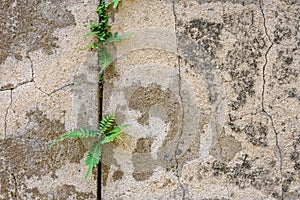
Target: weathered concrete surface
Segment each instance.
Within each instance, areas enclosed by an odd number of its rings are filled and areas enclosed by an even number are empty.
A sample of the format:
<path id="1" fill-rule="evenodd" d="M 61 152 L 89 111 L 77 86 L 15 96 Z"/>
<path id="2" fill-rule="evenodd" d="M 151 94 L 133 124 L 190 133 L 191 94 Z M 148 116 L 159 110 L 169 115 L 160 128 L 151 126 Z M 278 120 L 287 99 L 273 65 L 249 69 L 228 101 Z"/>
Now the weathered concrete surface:
<path id="1" fill-rule="evenodd" d="M 106 80 L 104 88 L 104 112 L 111 112 L 117 108 L 118 123 L 128 123 L 133 125 L 128 130 L 123 141 L 107 146 L 104 151 L 102 178 L 102 199 L 300 199 L 300 190 L 299 95 L 299 31 L 300 25 L 299 17 L 300 5 L 299 1 L 227 1 L 223 0 L 205 1 L 196 0 L 156 1 L 137 0 L 123 2 L 114 16 L 114 26 L 116 31 L 134 33 L 135 37 L 121 42 L 115 48 L 116 59 L 114 65 L 106 74 Z"/>
<path id="2" fill-rule="evenodd" d="M 69 141 L 57 145 L 52 150 L 48 150 L 49 145 L 52 140 L 75 128 L 87 126 L 96 128 L 98 123 L 97 54 L 80 50 L 90 42 L 82 37 L 89 30 L 84 24 L 98 18 L 93 12 L 99 2 L 93 0 L 75 1 L 20 1 L 6 0 L 1 2 L 0 8 L 1 12 L 0 19 L 0 115 L 0 199 L 95 199 L 97 191 L 97 181 L 94 175 L 87 181 L 82 180 L 86 169 L 83 164 L 86 147 L 81 141 Z"/>

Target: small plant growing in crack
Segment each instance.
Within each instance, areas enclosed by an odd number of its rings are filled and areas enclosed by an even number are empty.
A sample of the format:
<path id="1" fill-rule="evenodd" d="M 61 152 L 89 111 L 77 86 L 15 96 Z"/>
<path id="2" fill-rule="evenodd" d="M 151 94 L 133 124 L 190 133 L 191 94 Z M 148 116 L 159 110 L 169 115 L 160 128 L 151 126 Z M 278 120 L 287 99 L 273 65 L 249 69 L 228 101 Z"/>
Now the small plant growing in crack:
<path id="1" fill-rule="evenodd" d="M 117 138 L 121 139 L 120 135 L 123 133 L 123 129 L 129 126 L 130 125 L 117 126 L 115 121 L 115 117 L 114 114 L 110 114 L 103 118 L 103 119 L 100 123 L 99 128 L 98 130 L 94 130 L 86 128 L 86 129 L 80 128 L 82 129 L 72 131 L 57 139 L 53 141 L 50 145 L 50 150 L 53 146 L 53 145 L 66 139 L 73 138 L 77 139 L 90 138 L 96 138 L 89 151 L 85 161 L 85 166 L 89 167 L 88 168 L 85 177 L 85 179 L 87 179 L 91 173 L 93 168 L 97 166 L 101 159 L 102 152 L 102 148 L 105 143 L 108 143 L 113 141 Z"/>
<path id="2" fill-rule="evenodd" d="M 103 73 L 107 67 L 111 64 L 112 61 L 111 56 L 108 51 L 107 45 L 117 42 L 125 38 L 127 38 L 133 36 L 133 34 L 127 34 L 119 36 L 117 31 L 114 33 L 110 32 L 111 25 L 108 24 L 108 20 L 109 18 L 107 12 L 108 10 L 112 5 L 115 10 L 117 8 L 119 3 L 122 0 L 113 0 L 106 3 L 105 0 L 101 0 L 100 4 L 96 10 L 97 13 L 99 18 L 99 22 L 94 22 L 90 23 L 90 32 L 85 35 L 85 37 L 92 36 L 96 36 L 97 38 L 97 42 L 87 46 L 83 49 L 97 50 L 99 54 L 99 60 L 101 68 L 100 73 L 99 71 L 101 78 L 103 74 Z"/>
<path id="3" fill-rule="evenodd" d="M 88 138 L 96 138 L 89 151 L 84 164 L 88 167 L 85 177 L 86 180 L 91 173 L 93 168 L 97 166 L 101 159 L 103 145 L 107 143 L 112 142 L 117 138 L 121 139 L 121 134 L 123 133 L 123 129 L 131 125 L 117 126 L 115 119 L 115 114 L 109 114 L 102 119 L 99 125 L 99 129 L 95 130 L 90 129 L 86 128 L 72 131 L 57 139 L 53 141 L 50 145 L 50 150 L 53 146 L 53 145 L 66 139 L 73 138 L 77 139 Z M 114 33 L 110 32 L 111 25 L 108 24 L 108 20 L 109 18 L 107 12 L 110 7 L 117 8 L 119 3 L 122 0 L 113 0 L 106 2 L 105 0 L 101 0 L 99 5 L 96 10 L 99 18 L 99 22 L 94 22 L 90 23 L 90 32 L 85 35 L 85 37 L 92 36 L 97 36 L 97 42 L 87 46 L 83 49 L 93 50 L 97 50 L 99 55 L 99 63 L 101 67 L 99 74 L 101 75 L 99 81 L 103 83 L 103 74 L 106 68 L 110 65 L 112 61 L 111 56 L 108 51 L 107 45 L 121 40 L 128 37 L 132 36 L 132 34 L 128 34 L 119 36 L 117 32 Z"/>

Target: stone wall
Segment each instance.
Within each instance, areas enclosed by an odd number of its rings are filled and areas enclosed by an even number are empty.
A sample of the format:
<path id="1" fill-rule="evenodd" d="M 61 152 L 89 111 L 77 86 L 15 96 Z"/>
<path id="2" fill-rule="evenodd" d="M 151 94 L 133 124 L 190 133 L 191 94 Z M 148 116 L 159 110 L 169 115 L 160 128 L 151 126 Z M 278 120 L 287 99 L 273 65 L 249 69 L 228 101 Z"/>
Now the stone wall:
<path id="1" fill-rule="evenodd" d="M 300 23 L 299 19 L 300 2 L 295 0 L 130 0 L 121 2 L 117 11 L 110 13 L 113 30 L 122 33 L 135 33 L 134 37 L 122 41 L 111 47 L 114 62 L 105 74 L 103 105 L 99 105 L 97 53 L 81 50 L 92 41 L 82 36 L 89 30 L 84 24 L 98 19 L 94 12 L 99 0 L 52 1 L 2 0 L 0 7 L 0 47 L 0 199 L 100 199 L 97 195 L 97 170 L 87 181 L 83 180 L 85 172 L 84 161 L 88 144 L 83 141 L 66 141 L 55 146 L 52 150 L 48 149 L 50 142 L 66 132 L 79 127 L 97 128 L 99 106 L 103 107 L 103 115 L 116 110 L 117 124 L 131 124 L 121 140 L 105 146 L 102 160 L 101 183 L 101 199 L 126 200 L 139 199 L 231 200 L 236 199 L 278 199 L 291 200 L 300 199 L 300 127 L 299 123 L 300 99 L 299 71 Z"/>
<path id="2" fill-rule="evenodd" d="M 83 165 L 86 146 L 80 141 L 69 141 L 56 146 L 51 150 L 47 149 L 52 140 L 75 128 L 84 126 L 97 127 L 98 121 L 98 77 L 97 54 L 81 50 L 85 46 L 91 42 L 82 36 L 89 30 L 84 24 L 97 18 L 94 11 L 99 2 L 93 0 L 75 1 L 54 1 L 2 0 L 0 6 L 0 45 L 0 179 L 0 199 L 6 200 L 13 199 L 96 199 L 97 187 L 97 179 L 94 175 L 86 181 L 82 181 L 86 170 Z"/>
<path id="3" fill-rule="evenodd" d="M 299 97 L 300 25 L 299 17 L 300 3 L 295 0 L 276 1 L 224 0 L 170 0 L 158 1 L 135 0 L 123 2 L 114 16 L 114 27 L 118 32 L 135 33 L 134 37 L 120 43 L 115 48 L 115 63 L 107 73 L 104 89 L 104 112 L 111 112 L 117 108 L 118 123 L 128 123 L 133 125 L 127 131 L 123 141 L 106 146 L 102 169 L 102 199 L 249 199 L 300 199 L 300 153 Z"/>

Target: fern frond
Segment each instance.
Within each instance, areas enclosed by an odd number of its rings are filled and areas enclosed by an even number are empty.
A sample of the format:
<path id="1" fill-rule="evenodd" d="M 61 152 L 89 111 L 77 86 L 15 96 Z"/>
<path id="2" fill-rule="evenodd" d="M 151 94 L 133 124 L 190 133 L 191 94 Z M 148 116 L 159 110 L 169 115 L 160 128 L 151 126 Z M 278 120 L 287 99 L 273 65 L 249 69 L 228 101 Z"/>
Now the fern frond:
<path id="1" fill-rule="evenodd" d="M 84 35 L 84 39 L 85 38 L 92 35 L 97 35 L 101 32 L 99 31 L 90 31 L 90 32 Z"/>
<path id="2" fill-rule="evenodd" d="M 66 134 L 63 136 L 55 140 L 50 144 L 49 148 L 50 150 L 53 146 L 55 144 L 69 138 L 82 138 L 95 137 L 100 134 L 100 131 L 96 130 L 92 130 L 87 128 L 85 129 L 81 128 L 78 132 L 78 130 L 75 130 Z"/>
<path id="3" fill-rule="evenodd" d="M 115 32 L 113 36 L 107 39 L 106 41 L 107 45 L 108 43 L 112 43 L 120 41 L 123 39 L 128 38 L 134 36 L 134 34 L 126 34 L 119 36 L 118 37 L 118 32 Z"/>
<path id="4" fill-rule="evenodd" d="M 85 179 L 87 179 L 90 174 L 91 174 L 92 170 L 100 161 L 102 152 L 102 148 L 103 144 L 97 140 L 98 141 L 94 142 L 88 154 L 85 162 L 85 166 L 88 166 L 88 169 L 85 176 Z"/>
<path id="5" fill-rule="evenodd" d="M 82 49 L 84 50 L 97 49 L 98 51 L 99 48 L 97 44 L 93 44 L 86 46 Z"/>
<path id="6" fill-rule="evenodd" d="M 114 127 L 106 133 L 101 141 L 102 145 L 103 144 L 114 141 L 114 139 L 117 139 L 115 138 L 121 139 L 120 135 L 125 132 L 123 130 L 123 129 L 131 125 L 128 124 L 126 125 L 118 126 Z"/>
<path id="7" fill-rule="evenodd" d="M 111 129 L 111 128 L 115 122 L 115 117 L 114 113 L 110 114 L 109 114 L 105 116 L 102 120 L 99 125 L 99 127 L 102 132 L 102 133 L 106 133 L 107 131 L 107 130 Z"/>
<path id="8" fill-rule="evenodd" d="M 114 9 L 117 8 L 118 5 L 121 0 L 112 0 L 113 4 L 113 7 Z"/>
<path id="9" fill-rule="evenodd" d="M 101 67 L 101 69 L 99 73 L 101 75 L 105 70 L 111 63 L 111 57 L 107 49 L 108 48 L 102 48 L 104 49 L 100 49 L 99 52 L 99 59 Z"/>

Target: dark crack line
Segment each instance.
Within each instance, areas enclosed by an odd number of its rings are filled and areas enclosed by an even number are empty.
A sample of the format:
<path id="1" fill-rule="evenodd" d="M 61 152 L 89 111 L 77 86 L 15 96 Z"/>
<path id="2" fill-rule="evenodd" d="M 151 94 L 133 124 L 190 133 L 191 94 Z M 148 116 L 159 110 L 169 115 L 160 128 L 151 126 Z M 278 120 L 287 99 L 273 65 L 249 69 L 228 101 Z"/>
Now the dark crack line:
<path id="1" fill-rule="evenodd" d="M 262 96 L 262 100 L 261 104 L 262 110 L 268 117 L 271 121 L 271 124 L 274 131 L 275 135 L 276 146 L 278 150 L 280 166 L 281 182 L 281 199 L 283 199 L 283 183 L 282 179 L 283 175 L 283 161 L 281 147 L 280 149 L 278 135 L 279 135 L 275 127 L 274 120 L 272 116 L 266 111 L 264 103 L 265 99 L 265 94 L 266 88 L 265 90 L 266 84 L 266 72 L 265 74 L 267 63 L 268 65 L 268 55 L 270 51 L 274 44 L 271 39 L 270 35 L 268 33 L 266 23 L 266 19 L 265 14 L 263 8 L 263 1 L 261 0 L 259 2 L 259 4 L 263 19 L 263 23 L 265 31 L 265 33 L 268 39 L 271 44 L 268 48 L 264 56 L 265 60 L 265 62 L 263 66 L 263 81 Z"/>
<path id="2" fill-rule="evenodd" d="M 48 96 L 50 96 L 55 93 L 68 87 L 74 86 L 76 84 L 73 83 L 67 84 L 59 88 L 54 90 L 49 93 L 46 92 L 39 87 L 38 87 L 36 83 L 34 81 L 34 86 L 42 93 Z"/>
<path id="3" fill-rule="evenodd" d="M 4 120 L 4 138 L 6 138 L 7 132 L 7 118 L 10 107 L 11 109 L 12 103 L 12 90 L 10 90 L 10 103 L 6 110 L 4 118 L 5 122 Z"/>
<path id="4" fill-rule="evenodd" d="M 59 88 L 54 90 L 48 94 L 50 96 L 55 93 L 68 87 L 74 86 L 75 84 L 74 83 L 70 83 L 70 84 L 65 85 Z"/>
<path id="5" fill-rule="evenodd" d="M 50 96 L 55 93 L 61 90 L 62 90 L 67 87 L 73 86 L 75 85 L 73 80 L 73 83 L 71 83 L 67 84 L 59 88 L 54 90 L 49 93 L 46 92 L 37 85 L 35 81 L 35 74 L 33 65 L 33 61 L 31 59 L 29 55 L 27 55 L 28 59 L 29 59 L 31 64 L 30 67 L 31 65 L 32 78 L 30 82 L 33 82 L 35 87 L 42 93 L 48 95 L 46 96 Z"/>
<path id="6" fill-rule="evenodd" d="M 267 37 L 271 44 L 268 48 L 264 56 L 265 58 L 265 62 L 263 66 L 263 80 L 262 97 L 262 101 L 261 103 L 262 109 L 265 113 L 266 112 L 265 109 L 264 103 L 265 95 L 265 87 L 266 81 L 265 72 L 268 61 L 268 56 L 269 52 L 273 45 L 273 43 L 267 31 L 265 15 L 263 9 L 262 5 L 262 1 L 260 0 L 260 8 L 263 18 L 263 26 L 264 24 L 265 33 Z"/>
<path id="7" fill-rule="evenodd" d="M 179 90 L 178 92 L 181 104 L 181 111 L 182 113 L 180 121 L 181 121 L 181 126 L 180 131 L 179 140 L 177 144 L 175 152 L 174 151 L 176 166 L 176 175 L 180 186 L 182 190 L 182 200 L 186 199 L 185 198 L 185 189 L 180 179 L 179 166 L 179 159 L 177 156 L 177 154 L 179 150 L 179 145 L 181 142 L 183 133 L 184 113 L 185 112 L 184 108 L 182 92 L 182 82 L 181 71 L 182 73 L 181 67 L 180 58 L 178 54 L 179 50 L 178 47 L 178 43 L 177 34 L 175 35 L 176 39 L 177 55 L 178 73 L 178 82 Z M 175 34 L 176 32 L 176 28 L 178 19 L 175 11 L 175 1 L 177 0 L 174 0 L 172 5 L 172 9 L 175 21 Z"/>
<path id="8" fill-rule="evenodd" d="M 14 86 L 9 87 L 5 87 L 5 86 L 0 89 L 0 91 L 6 91 L 13 90 L 24 85 L 29 84 L 27 83 L 31 83 L 34 81 L 31 79 L 20 83 L 18 83 Z"/>
<path id="9" fill-rule="evenodd" d="M 30 83 L 34 82 L 34 74 L 33 67 L 33 63 L 30 57 L 28 56 L 30 55 L 25 56 L 28 58 L 30 62 L 31 72 L 31 79 L 29 80 L 24 81 L 20 83 L 18 83 L 14 86 L 7 87 L 3 86 L 1 89 L 0 87 L 0 91 L 4 91 L 13 90 L 19 87 L 27 84 Z"/>

